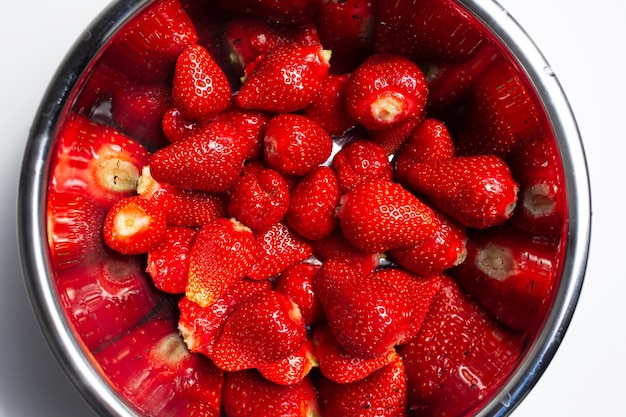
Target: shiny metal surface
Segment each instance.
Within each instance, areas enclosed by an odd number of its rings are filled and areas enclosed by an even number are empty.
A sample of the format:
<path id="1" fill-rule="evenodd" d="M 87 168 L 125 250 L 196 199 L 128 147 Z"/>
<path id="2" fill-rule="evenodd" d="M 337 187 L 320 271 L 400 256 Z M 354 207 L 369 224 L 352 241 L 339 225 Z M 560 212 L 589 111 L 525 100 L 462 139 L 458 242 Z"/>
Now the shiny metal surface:
<path id="1" fill-rule="evenodd" d="M 63 118 L 68 109 L 67 103 L 75 93 L 74 88 L 94 58 L 121 25 L 148 4 L 150 0 L 122 0 L 114 2 L 96 19 L 69 53 L 52 81 L 36 116 L 26 148 L 20 181 L 18 219 L 20 253 L 27 286 L 38 321 L 56 357 L 72 381 L 96 411 L 103 416 L 129 417 L 137 415 L 107 383 L 94 366 L 86 349 L 77 341 L 65 317 L 50 279 L 51 269 L 45 243 L 45 198 L 50 151 L 59 120 Z M 534 87 L 551 124 L 558 142 L 565 167 L 569 216 L 566 262 L 561 283 L 552 309 L 542 331 L 503 391 L 480 411 L 479 416 L 508 416 L 534 386 L 554 355 L 571 320 L 583 283 L 589 247 L 591 223 L 590 191 L 586 163 L 578 129 L 565 94 L 546 60 L 523 30 L 499 4 L 491 0 L 457 0 L 460 4 L 492 31 Z"/>

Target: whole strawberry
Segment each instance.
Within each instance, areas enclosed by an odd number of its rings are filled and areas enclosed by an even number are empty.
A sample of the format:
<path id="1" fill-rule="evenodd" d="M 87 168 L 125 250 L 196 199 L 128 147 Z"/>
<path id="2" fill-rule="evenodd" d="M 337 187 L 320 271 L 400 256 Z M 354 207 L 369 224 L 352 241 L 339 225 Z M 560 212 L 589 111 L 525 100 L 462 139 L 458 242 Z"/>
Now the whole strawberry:
<path id="1" fill-rule="evenodd" d="M 308 326 L 323 320 L 323 310 L 313 288 L 313 279 L 321 265 L 303 262 L 291 266 L 284 270 L 277 279 L 275 290 L 287 296 L 298 305 L 305 323 Z"/>
<path id="2" fill-rule="evenodd" d="M 360 65 L 352 74 L 345 88 L 346 108 L 353 119 L 369 129 L 383 129 L 406 121 L 419 115 L 424 109 L 427 97 L 428 89 L 426 80 L 422 71 L 418 65 L 401 55 L 387 54 L 377 54 L 371 56 Z"/>
<path id="3" fill-rule="evenodd" d="M 315 355 L 313 344 L 307 337 L 300 347 L 295 351 L 283 359 L 276 362 L 270 362 L 259 365 L 257 369 L 262 376 L 266 379 L 277 384 L 289 386 L 297 384 L 303 381 L 309 374 L 312 369 L 319 366 L 318 361 Z"/>
<path id="4" fill-rule="evenodd" d="M 342 197 L 338 214 L 342 230 L 345 236 L 350 243 L 360 249 L 369 252 L 384 252 L 389 250 L 418 244 L 433 236 L 437 228 L 437 224 L 433 210 L 399 184 L 388 180 L 373 180 L 359 185 Z"/>
<path id="5" fill-rule="evenodd" d="M 262 57 L 246 77 L 235 100 L 240 107 L 246 109 L 253 109 L 279 113 L 287 113 L 301 110 L 313 102 L 321 88 L 322 82 L 326 77 L 329 69 L 328 52 L 323 50 L 321 45 L 302 46 L 297 44 L 289 44 L 275 47 Z"/>
<path id="6" fill-rule="evenodd" d="M 186 118 L 199 121 L 207 121 L 230 106 L 231 99 L 231 91 L 229 82 L 225 74 L 206 49 L 200 45 L 191 45 L 178 56 L 175 68 L 172 91 L 173 104 Z"/>
<path id="7" fill-rule="evenodd" d="M 342 193 L 346 193 L 361 183 L 376 179 L 393 180 L 393 168 L 388 158 L 387 153 L 384 148 L 372 141 L 364 140 L 356 140 L 345 145 L 340 149 L 334 157 L 332 163 L 332 168 L 336 172 L 340 188 Z"/>
<path id="8" fill-rule="evenodd" d="M 188 138 L 162 148 L 153 154 L 150 160 L 150 168 L 152 177 L 159 182 L 169 183 L 180 188 L 213 192 L 220 192 L 228 190 L 239 175 L 248 149 L 248 143 L 241 138 L 241 133 L 230 124 L 222 122 L 212 122 Z"/>
<path id="9" fill-rule="evenodd" d="M 169 227 L 166 228 L 164 237 L 159 245 L 148 251 L 147 266 L 146 272 L 150 275 L 156 287 L 162 291 L 173 294 L 181 294 L 185 292 L 188 276 L 189 261 L 188 257 L 196 235 L 197 230 L 185 227 Z"/>

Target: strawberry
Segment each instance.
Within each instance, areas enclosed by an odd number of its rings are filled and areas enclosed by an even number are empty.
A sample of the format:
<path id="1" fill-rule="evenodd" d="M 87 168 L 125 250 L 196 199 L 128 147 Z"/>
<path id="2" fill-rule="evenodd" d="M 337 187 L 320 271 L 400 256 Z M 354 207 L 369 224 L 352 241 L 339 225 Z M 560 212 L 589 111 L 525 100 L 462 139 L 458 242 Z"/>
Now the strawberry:
<path id="1" fill-rule="evenodd" d="M 377 54 L 369 57 L 353 72 L 345 88 L 345 96 L 346 108 L 353 119 L 368 129 L 383 129 L 406 121 L 419 115 L 425 107 L 428 89 L 425 77 L 419 66 L 401 55 L 387 54 Z"/>
<path id="2" fill-rule="evenodd" d="M 468 18 L 466 12 L 454 2 L 447 0 L 399 0 L 391 2 L 375 2 L 374 13 L 377 19 L 374 31 L 374 49 L 379 52 L 402 54 L 412 59 L 419 60 L 430 58 L 438 58 L 451 60 L 462 59 L 471 55 L 484 41 L 481 29 Z"/>
<path id="3" fill-rule="evenodd" d="M 322 323 L 313 329 L 313 342 L 315 346 L 315 354 L 319 362 L 320 369 L 325 378 L 337 383 L 342 384 L 354 382 L 362 379 L 370 375 L 379 369 L 399 358 L 397 352 L 393 349 L 389 350 L 388 353 L 369 359 L 364 359 L 351 354 L 341 347 L 326 324 Z"/>
<path id="4" fill-rule="evenodd" d="M 183 397 L 179 400 L 170 402 L 163 411 L 163 415 L 169 417 L 220 417 L 220 413 L 214 407 L 207 403 L 200 400 L 193 399 L 191 400 Z"/>
<path id="5" fill-rule="evenodd" d="M 139 257 L 128 257 L 112 252 L 105 252 L 92 262 L 81 264 L 71 268 L 56 270 L 55 279 L 60 301 L 68 315 L 69 320 L 85 346 L 92 351 L 96 351 L 114 338 L 118 337 L 145 319 L 152 310 L 158 305 L 159 299 L 144 271 L 146 265 Z"/>
<path id="6" fill-rule="evenodd" d="M 166 110 L 161 121 L 161 125 L 164 135 L 166 136 L 170 143 L 178 142 L 185 138 L 190 136 L 201 128 L 201 126 L 198 122 L 185 118 L 177 108 L 171 108 Z"/>
<path id="7" fill-rule="evenodd" d="M 322 82 L 321 88 L 317 96 L 310 105 L 304 108 L 302 114 L 318 123 L 331 135 L 340 135 L 355 127 L 355 122 L 348 113 L 345 104 L 345 96 L 344 91 L 350 74 L 340 74 L 342 75 L 329 74 Z"/>
<path id="8" fill-rule="evenodd" d="M 283 221 L 276 223 L 261 233 L 257 233 L 254 237 L 256 242 L 257 249 L 255 262 L 251 266 L 248 272 L 247 276 L 252 279 L 267 279 L 275 276 L 281 273 L 288 267 L 304 260 L 310 257 L 313 251 L 311 245 L 301 237 L 295 234 Z"/>
<path id="9" fill-rule="evenodd" d="M 359 65 L 373 51 L 372 47 L 374 24 L 374 7 L 371 1 L 355 0 L 332 0 L 323 2 L 320 9 L 314 18 L 322 44 L 334 52 L 331 61 L 332 68 L 338 68 L 342 71 L 351 71 Z"/>
<path id="10" fill-rule="evenodd" d="M 401 149 L 417 126 L 423 118 L 424 112 L 421 114 L 404 122 L 396 124 L 387 128 L 368 131 L 368 138 L 372 141 L 376 143 L 384 149 L 389 156 L 396 153 Z"/>
<path id="11" fill-rule="evenodd" d="M 172 88 L 172 99 L 174 107 L 178 109 L 185 118 L 202 122 L 209 120 L 230 106 L 231 100 L 231 90 L 229 82 L 225 74 L 206 49 L 200 45 L 191 45 L 178 56 L 176 63 Z"/>
<path id="12" fill-rule="evenodd" d="M 322 49 L 321 44 L 306 46 L 295 44 L 288 44 L 275 47 L 262 57 L 246 77 L 235 99 L 238 106 L 245 109 L 253 109 L 271 112 L 286 113 L 302 110 L 314 101 L 329 71 L 329 52 Z"/>
<path id="13" fill-rule="evenodd" d="M 209 359 L 201 355 L 190 353 L 175 330 L 172 318 L 157 315 L 125 334 L 115 343 L 109 344 L 95 354 L 95 358 L 112 385 L 119 392 L 143 415 L 160 415 L 169 403 L 202 401 L 217 411 L 221 406 L 221 394 L 224 383 L 224 373 L 213 365 Z"/>
<path id="14" fill-rule="evenodd" d="M 357 248 L 348 242 L 341 230 L 336 230 L 334 233 L 327 237 L 312 242 L 315 257 L 324 262 L 329 260 L 333 260 L 348 264 L 352 268 L 366 275 L 374 271 L 380 265 L 383 254 L 375 252 L 367 252 Z"/>
<path id="15" fill-rule="evenodd" d="M 119 130 L 143 143 L 150 149 L 156 149 L 169 143 L 162 130 L 162 119 L 167 110 L 171 107 L 171 90 L 162 83 L 144 83 L 130 82 L 122 88 L 114 89 L 112 95 L 111 115 L 114 123 Z"/>
<path id="16" fill-rule="evenodd" d="M 292 386 L 301 382 L 309 373 L 312 369 L 319 366 L 317 359 L 314 353 L 314 347 L 311 341 L 307 338 L 295 352 L 283 359 L 277 362 L 263 364 L 259 365 L 257 369 L 262 376 L 266 379 L 277 384 L 282 385 Z"/>
<path id="17" fill-rule="evenodd" d="M 435 216 L 438 221 L 438 226 L 434 235 L 426 241 L 413 246 L 403 247 L 391 250 L 389 254 L 396 263 L 406 269 L 418 275 L 427 276 L 439 274 L 461 263 L 465 260 L 467 253 L 466 247 L 467 237 L 465 228 L 442 213 L 434 209 Z"/>
<path id="18" fill-rule="evenodd" d="M 441 210 L 465 226 L 476 228 L 485 228 L 500 224 L 510 218 L 514 211 L 517 200 L 518 185 L 512 177 L 509 167 L 502 159 L 494 155 L 478 155 L 425 161 L 408 166 L 406 183 L 408 187 L 426 195 Z"/>
<path id="19" fill-rule="evenodd" d="M 521 353 L 523 341 L 520 336 L 503 330 L 474 302 L 463 294 L 453 280 L 448 277 L 443 277 L 441 289 L 437 294 L 417 336 L 407 344 L 400 346 L 398 350 L 404 362 L 407 380 L 408 409 L 419 410 L 419 416 L 436 416 L 471 415 L 477 412 L 471 408 L 497 390 L 503 378 L 510 373 Z"/>
<path id="20" fill-rule="evenodd" d="M 361 183 L 376 179 L 388 180 L 389 181 L 393 180 L 393 168 L 388 158 L 387 153 L 381 146 L 374 142 L 365 140 L 356 140 L 345 145 L 340 149 L 334 157 L 332 163 L 332 168 L 336 172 L 341 192 L 345 194 Z"/>
<path id="21" fill-rule="evenodd" d="M 524 331 L 532 331 L 540 324 L 551 301 L 551 295 L 560 270 L 562 251 L 557 240 L 530 235 L 507 226 L 486 231 L 476 231 L 470 235 L 467 246 L 468 255 L 465 261 L 451 272 L 461 287 L 481 303 L 489 313 L 506 325 Z"/>
<path id="22" fill-rule="evenodd" d="M 110 109 L 113 92 L 117 90 L 126 88 L 129 83 L 128 76 L 115 69 L 102 60 L 99 64 L 95 65 L 91 71 L 85 75 L 85 80 L 80 93 L 76 97 L 73 106 L 75 113 L 88 116 L 93 116 L 99 110 L 105 107 Z"/>
<path id="23" fill-rule="evenodd" d="M 254 15 L 262 17 L 272 21 L 289 24 L 290 23 L 301 22 L 311 18 L 316 12 L 321 2 L 320 0 L 293 0 L 289 1 L 275 0 L 219 0 L 219 5 L 225 9 L 234 12 Z"/>
<path id="24" fill-rule="evenodd" d="M 238 304 L 250 296 L 258 292 L 270 291 L 271 287 L 270 281 L 255 281 L 244 278 L 232 284 L 222 297 L 218 298 L 213 304 L 203 307 L 185 296 L 178 301 L 179 316 L 178 323 L 178 329 L 188 349 L 193 352 L 199 352 L 211 358 L 216 340 L 221 331 L 226 318 Z"/>
<path id="25" fill-rule="evenodd" d="M 242 136 L 248 143 L 248 152 L 246 156 L 246 160 L 253 160 L 263 157 L 263 142 L 266 126 L 271 117 L 269 113 L 253 110 L 247 110 L 241 109 L 236 106 L 232 107 L 223 112 L 218 116 L 217 120 L 225 121 L 231 124 L 241 132 Z"/>
<path id="26" fill-rule="evenodd" d="M 506 159 L 522 142 L 542 137 L 542 127 L 539 113 L 534 100 L 527 87 L 515 68 L 502 57 L 479 76 L 474 83 L 462 121 L 453 134 L 459 155 L 473 155 L 491 153 Z"/>
<path id="27" fill-rule="evenodd" d="M 330 157 L 333 145 L 331 137 L 320 125 L 304 116 L 293 114 L 281 114 L 272 118 L 267 125 L 264 140 L 264 156 L 268 165 L 285 175 L 305 175 L 319 165 L 323 163 Z"/>
<path id="28" fill-rule="evenodd" d="M 108 212 L 103 225 L 103 237 L 108 247 L 122 254 L 133 255 L 146 253 L 159 245 L 165 236 L 166 226 L 166 217 L 162 209 L 151 201 L 137 195 L 125 198 L 114 204 Z"/>
<path id="29" fill-rule="evenodd" d="M 436 230 L 437 225 L 432 209 L 423 203 L 399 184 L 386 180 L 373 180 L 359 185 L 348 193 L 342 196 L 338 213 L 342 230 L 349 243 L 366 252 L 383 252 L 400 247 L 415 245 L 432 237 Z"/>
<path id="30" fill-rule="evenodd" d="M 311 380 L 307 378 L 294 385 L 279 385 L 265 379 L 255 371 L 251 370 L 231 373 L 227 373 L 223 392 L 224 404 L 224 410 L 226 417 L 320 417 L 315 389 Z"/>
<path id="31" fill-rule="evenodd" d="M 47 198 L 47 220 L 48 242 L 52 263 L 57 271 L 90 264 L 98 261 L 105 251 L 103 243 L 102 224 L 107 213 L 106 209 L 96 203 L 86 195 L 70 192 L 59 193 L 51 190 Z"/>
<path id="32" fill-rule="evenodd" d="M 319 403 L 323 417 L 346 416 L 373 417 L 401 417 L 406 416 L 406 383 L 404 367 L 401 358 L 396 358 L 395 360 L 367 377 L 358 381 L 346 384 L 339 384 L 326 379 L 321 380 L 319 388 Z"/>
<path id="33" fill-rule="evenodd" d="M 514 175 L 520 183 L 519 203 L 511 221 L 520 228 L 533 233 L 548 235 L 560 235 L 563 231 L 566 216 L 563 186 L 563 175 L 558 168 L 560 164 L 555 141 L 548 137 L 527 141 L 520 146 L 513 156 L 511 166 Z"/>
<path id="34" fill-rule="evenodd" d="M 315 240 L 330 236 L 338 225 L 335 215 L 335 210 L 339 202 L 340 196 L 339 183 L 332 169 L 326 166 L 319 166 L 301 179 L 292 190 L 290 203 L 284 220 L 295 232 L 309 240 Z"/>
<path id="35" fill-rule="evenodd" d="M 108 209 L 118 200 L 134 195 L 141 170 L 148 162 L 150 157 L 148 151 L 141 145 L 113 128 L 95 123 L 80 115 L 71 115 L 58 134 L 59 140 L 52 162 L 50 183 L 51 189 L 60 192 L 73 192 L 82 193 Z"/>
<path id="36" fill-rule="evenodd" d="M 255 231 L 263 232 L 284 217 L 290 205 L 290 194 L 288 186 L 285 180 L 277 171 L 270 169 L 248 170 L 244 169 L 243 173 L 234 183 L 230 190 L 230 199 L 228 205 L 228 213 Z"/>
<path id="37" fill-rule="evenodd" d="M 147 266 L 146 272 L 150 275 L 156 287 L 162 291 L 173 294 L 181 294 L 185 292 L 188 277 L 189 263 L 189 255 L 197 230 L 184 227 L 167 227 L 162 241 L 155 247 L 148 251 Z"/>
<path id="38" fill-rule="evenodd" d="M 155 4 L 123 28 L 120 33 L 106 50 L 102 59 L 114 68 L 122 69 L 129 77 L 138 80 L 162 81 L 171 75 L 175 61 L 179 54 L 189 46 L 197 43 L 198 35 L 194 24 L 179 0 L 165 0 Z"/>
<path id="39" fill-rule="evenodd" d="M 202 227 L 197 234 L 189 256 L 189 273 L 188 282 L 185 294 L 189 299 L 204 307 L 209 306 L 225 294 L 229 287 L 235 282 L 243 278 L 256 258 L 257 252 L 257 246 L 251 231 L 239 222 L 233 219 L 220 218 Z"/>
<path id="40" fill-rule="evenodd" d="M 407 299 L 392 285 L 368 275 L 364 275 L 345 264 L 332 260 L 324 263 L 313 281 L 313 287 L 322 305 L 329 327 L 339 343 L 348 353 L 361 358 L 368 359 L 387 354 L 398 342 L 406 337 L 410 322 L 410 307 Z"/>
<path id="41" fill-rule="evenodd" d="M 411 310 L 411 319 L 408 332 L 405 338 L 398 343 L 400 344 L 405 343 L 417 334 L 428 311 L 435 295 L 439 291 L 441 284 L 441 276 L 435 275 L 424 277 L 412 274 L 402 269 L 393 267 L 377 269 L 372 275 L 373 278 L 386 282 L 392 285 L 408 300 Z"/>
<path id="42" fill-rule="evenodd" d="M 168 225 L 194 228 L 198 228 L 219 218 L 227 216 L 227 208 L 228 198 L 225 193 L 214 193 L 181 189 L 168 183 L 159 183 L 150 175 L 150 166 L 145 166 L 142 171 L 142 175 L 139 180 L 137 190 L 138 194 L 153 201 L 162 208 L 165 213 Z"/>
<path id="43" fill-rule="evenodd" d="M 223 122 L 214 122 L 205 126 L 195 134 L 182 141 L 176 142 L 161 149 L 154 153 L 150 160 L 150 166 L 151 174 L 156 181 L 168 183 L 184 189 L 188 189 L 212 192 L 222 192 L 228 190 L 239 175 L 248 149 L 247 143 L 241 138 L 240 132 L 231 125 Z"/>
<path id="44" fill-rule="evenodd" d="M 293 302 L 297 304 L 301 312 L 301 314 L 306 325 L 311 325 L 320 321 L 323 319 L 323 311 L 318 299 L 313 289 L 313 278 L 318 271 L 320 266 L 316 264 L 306 263 L 299 263 L 286 268 L 280 275 L 276 281 L 276 291 L 288 296 Z"/>
<path id="45" fill-rule="evenodd" d="M 216 341 L 212 358 L 215 364 L 220 368 L 227 371 L 235 371 L 254 368 L 262 364 L 273 363 L 281 360 L 292 354 L 304 343 L 306 336 L 306 330 L 298 307 L 286 296 L 275 291 L 270 291 L 252 295 L 238 304 L 225 320 L 222 331 Z"/>

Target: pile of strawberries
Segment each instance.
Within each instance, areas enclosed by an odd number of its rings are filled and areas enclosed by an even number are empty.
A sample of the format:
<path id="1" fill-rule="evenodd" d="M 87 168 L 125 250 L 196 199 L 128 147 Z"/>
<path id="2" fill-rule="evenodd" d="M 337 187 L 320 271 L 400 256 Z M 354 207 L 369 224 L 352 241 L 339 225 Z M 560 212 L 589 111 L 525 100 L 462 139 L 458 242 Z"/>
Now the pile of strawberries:
<path id="1" fill-rule="evenodd" d="M 103 54 L 60 132 L 52 165 L 48 206 L 49 240 L 60 296 L 76 329 L 111 382 L 141 413 L 157 416 L 457 416 L 475 410 L 513 370 L 524 349 L 525 338 L 540 326 L 559 276 L 565 213 L 558 152 L 522 80 L 475 24 L 448 0 L 394 1 L 245 0 L 203 1 L 161 0 L 128 25 Z"/>

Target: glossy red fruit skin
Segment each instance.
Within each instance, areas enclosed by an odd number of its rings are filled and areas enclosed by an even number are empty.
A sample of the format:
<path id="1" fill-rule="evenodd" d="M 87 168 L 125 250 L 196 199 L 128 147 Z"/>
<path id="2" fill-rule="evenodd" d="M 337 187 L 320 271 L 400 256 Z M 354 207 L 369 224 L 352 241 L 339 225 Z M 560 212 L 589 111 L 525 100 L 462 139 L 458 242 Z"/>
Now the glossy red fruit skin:
<path id="1" fill-rule="evenodd" d="M 313 287 L 322 305 L 329 327 L 339 343 L 349 354 L 365 359 L 369 359 L 386 354 L 401 340 L 405 338 L 410 325 L 411 311 L 408 301 L 393 285 L 370 276 L 360 274 L 348 265 L 333 261 L 327 261 L 322 266 L 313 281 Z"/>
<path id="2" fill-rule="evenodd" d="M 314 324 L 322 320 L 324 316 L 322 308 L 313 288 L 313 279 L 321 265 L 303 262 L 291 266 L 285 269 L 277 279 L 275 289 L 279 292 L 289 297 L 293 302 L 297 304 L 301 312 L 304 321 L 307 326 Z"/>
<path id="3" fill-rule="evenodd" d="M 551 302 L 562 264 L 562 248 L 557 237 L 545 237 L 526 233 L 508 225 L 484 231 L 472 231 L 467 246 L 468 254 L 465 261 L 450 272 L 462 288 L 469 293 L 494 317 L 506 326 L 522 331 L 531 332 L 540 325 Z"/>
<path id="4" fill-rule="evenodd" d="M 159 182 L 169 183 L 182 189 L 212 192 L 223 192 L 229 189 L 238 176 L 242 168 L 248 149 L 247 143 L 241 139 L 241 133 L 230 124 L 216 121 L 205 126 L 200 130 L 184 140 L 172 144 L 158 150 L 150 157 L 150 171 L 153 178 Z"/>
<path id="5" fill-rule="evenodd" d="M 394 171 L 387 154 L 384 148 L 372 141 L 364 140 L 356 140 L 345 145 L 340 149 L 334 157 L 331 166 L 337 175 L 341 192 L 345 194 L 361 183 L 376 179 L 393 180 L 394 176 Z"/>
<path id="6" fill-rule="evenodd" d="M 386 151 L 388 155 L 394 155 L 399 151 L 400 151 L 409 138 L 411 134 L 424 117 L 424 111 L 421 114 L 404 122 L 392 126 L 384 129 L 368 130 L 368 138 L 382 147 Z"/>
<path id="7" fill-rule="evenodd" d="M 320 0 L 300 0 L 286 1 L 264 0 L 236 0 L 232 1 L 220 0 L 219 2 L 220 6 L 227 10 L 238 13 L 251 14 L 256 16 L 260 16 L 269 20 L 287 24 L 300 22 L 311 18 L 317 11 L 321 4 Z"/>
<path id="8" fill-rule="evenodd" d="M 150 275 L 154 284 L 160 290 L 172 294 L 183 294 L 186 288 L 189 269 L 189 256 L 197 231 L 193 229 L 185 227 L 168 227 L 165 232 L 165 235 L 160 244 L 148 252 L 146 272 Z"/>
<path id="9" fill-rule="evenodd" d="M 356 123 L 349 114 L 345 106 L 345 87 L 349 79 L 349 74 L 329 74 L 322 82 L 321 88 L 317 96 L 312 103 L 303 110 L 303 115 L 317 122 L 331 135 L 340 135 L 355 127 Z"/>
<path id="10" fill-rule="evenodd" d="M 493 319 L 474 301 L 468 298 L 451 278 L 445 277 L 417 336 L 398 349 L 404 363 L 407 377 L 408 410 L 413 410 L 411 415 L 420 416 L 464 415 L 472 413 L 472 409 L 490 394 L 499 389 L 499 385 L 513 369 L 523 350 L 523 338 L 518 334 L 509 332 L 499 327 Z"/>
<path id="11" fill-rule="evenodd" d="M 265 363 L 258 366 L 257 369 L 264 378 L 279 385 L 290 386 L 300 383 L 308 376 L 311 370 L 319 365 L 314 353 L 314 347 L 312 342 L 307 337 L 300 347 L 293 353 L 279 361 L 271 363 Z"/>
<path id="12" fill-rule="evenodd" d="M 254 110 L 247 110 L 241 109 L 236 106 L 235 105 L 218 115 L 217 120 L 221 120 L 230 123 L 241 132 L 242 136 L 248 143 L 248 152 L 246 156 L 246 161 L 257 159 L 263 157 L 263 141 L 267 122 L 271 119 L 272 115 L 266 112 Z"/>
<path id="13" fill-rule="evenodd" d="M 366 275 L 368 275 L 376 269 L 380 264 L 382 253 L 374 252 L 369 252 L 359 249 L 347 241 L 340 229 L 328 237 L 312 242 L 315 257 L 322 262 L 333 260 L 348 264 L 352 268 Z"/>
<path id="14" fill-rule="evenodd" d="M 376 54 L 367 58 L 352 74 L 345 88 L 345 96 L 346 108 L 353 119 L 368 129 L 384 129 L 416 117 L 422 112 L 425 106 L 428 92 L 427 82 L 421 69 L 418 65 L 402 56 L 393 54 Z"/>
<path id="15" fill-rule="evenodd" d="M 193 120 L 185 118 L 177 108 L 170 108 L 164 112 L 161 122 L 161 127 L 164 134 L 170 143 L 174 143 L 192 135 L 194 133 L 201 128 L 201 124 Z"/>

